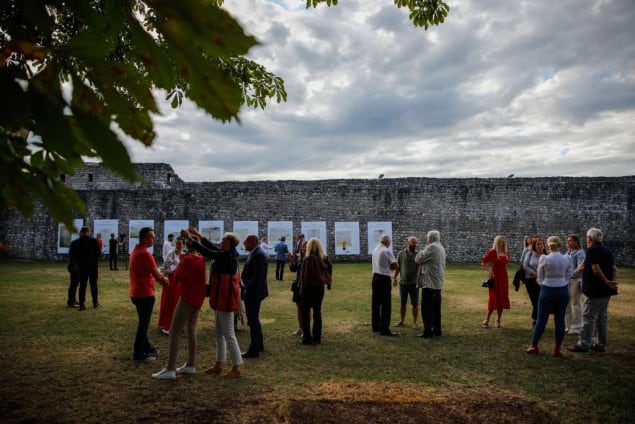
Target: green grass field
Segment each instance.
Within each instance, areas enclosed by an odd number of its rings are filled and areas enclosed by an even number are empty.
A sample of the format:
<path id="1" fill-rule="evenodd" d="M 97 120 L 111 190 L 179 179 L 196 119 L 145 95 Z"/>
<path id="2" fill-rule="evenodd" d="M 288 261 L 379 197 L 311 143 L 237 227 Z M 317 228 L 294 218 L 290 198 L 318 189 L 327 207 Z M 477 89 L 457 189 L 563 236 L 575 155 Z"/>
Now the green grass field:
<path id="1" fill-rule="evenodd" d="M 106 263 L 101 263 L 99 283 L 101 308 L 82 311 L 65 307 L 68 276 L 64 264 L 18 263 L 0 261 L 0 422 L 304 422 L 293 406 L 300 402 L 348 402 L 347 410 L 354 411 L 356 396 L 385 405 L 373 413 L 373 422 L 402 422 L 385 416 L 390 405 L 450 399 L 460 405 L 462 401 L 486 405 L 517 399 L 513 405 L 532 405 L 536 412 L 534 422 L 544 422 L 544 413 L 553 422 L 634 422 L 635 340 L 635 269 L 620 269 L 620 295 L 613 298 L 609 308 L 609 344 L 607 353 L 573 354 L 566 352 L 561 359 L 548 356 L 554 340 L 552 319 L 539 347 L 545 352 L 533 357 L 524 353 L 531 336 L 530 304 L 522 286 L 520 292 L 510 290 L 511 310 L 504 312 L 501 329 L 481 329 L 488 293 L 479 285 L 484 273 L 477 265 L 449 265 L 443 295 L 443 338 L 425 340 L 414 337 L 418 332 L 407 327 L 399 330 L 401 337 L 386 338 L 373 335 L 370 325 L 370 264 L 335 264 L 333 290 L 326 293 L 323 307 L 324 327 L 322 346 L 301 346 L 291 332 L 296 329 L 295 306 L 291 301 L 290 282 L 269 284 L 271 296 L 264 301 L 261 316 L 267 352 L 263 358 L 245 361 L 243 379 L 224 380 L 201 373 L 169 382 L 152 380 L 150 375 L 165 366 L 168 338 L 159 334 L 156 324 L 160 288 L 150 331 L 150 341 L 162 350 L 158 362 L 137 364 L 130 360 L 137 316 L 128 296 L 128 277 L 126 271 L 110 272 Z M 198 370 L 214 365 L 213 314 L 205 303 L 199 322 Z M 503 422 L 524 421 L 530 412 L 518 410 L 505 416 L 487 409 L 462 416 L 462 421 L 481 422 L 496 420 Z M 248 345 L 248 329 L 236 331 L 243 351 Z M 398 319 L 398 291 L 393 289 L 393 323 Z M 351 423 L 360 421 L 369 411 L 345 418 Z M 178 365 L 185 360 L 185 346 L 182 342 Z M 456 422 L 451 414 L 436 422 Z M 430 422 L 423 415 L 409 422 Z M 574 344 L 575 338 L 566 336 L 565 345 Z"/>

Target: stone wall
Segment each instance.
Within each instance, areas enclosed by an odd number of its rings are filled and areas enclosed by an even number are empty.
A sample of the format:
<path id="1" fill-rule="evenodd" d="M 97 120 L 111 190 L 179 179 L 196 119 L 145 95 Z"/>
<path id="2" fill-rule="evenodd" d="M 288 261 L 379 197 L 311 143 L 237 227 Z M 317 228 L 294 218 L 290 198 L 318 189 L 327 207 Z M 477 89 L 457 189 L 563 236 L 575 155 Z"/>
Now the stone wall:
<path id="1" fill-rule="evenodd" d="M 93 219 L 119 219 L 119 231 L 127 234 L 129 219 L 154 219 L 157 236 L 156 252 L 160 252 L 164 220 L 185 219 L 195 226 L 199 220 L 224 220 L 225 231 L 232 230 L 234 220 L 258 220 L 260 236 L 266 235 L 268 221 L 292 221 L 294 233 L 299 233 L 301 221 L 326 221 L 328 235 L 327 250 L 335 260 L 367 260 L 367 221 L 392 221 L 395 248 L 401 249 L 409 235 L 416 235 L 423 242 L 429 229 L 439 229 L 450 262 L 477 262 L 490 246 L 495 235 L 506 234 L 513 260 L 517 260 L 524 235 L 557 236 L 565 237 L 569 232 L 584 235 L 589 227 L 600 227 L 605 233 L 605 241 L 621 265 L 635 266 L 633 211 L 635 195 L 635 177 L 574 178 L 570 177 L 479 179 L 406 178 L 363 180 L 282 181 L 186 183 L 181 180 L 170 166 L 165 164 L 140 164 L 135 167 L 146 182 L 129 184 L 96 165 L 88 166 L 66 180 L 87 204 L 89 214 L 85 221 L 91 228 Z M 12 257 L 47 260 L 63 260 L 63 255 L 57 255 L 57 223 L 53 222 L 41 205 L 36 205 L 34 216 L 26 220 L 11 210 L 0 217 L 0 240 L 12 247 Z M 360 229 L 360 256 L 334 256 L 334 225 L 335 221 L 358 221 Z"/>

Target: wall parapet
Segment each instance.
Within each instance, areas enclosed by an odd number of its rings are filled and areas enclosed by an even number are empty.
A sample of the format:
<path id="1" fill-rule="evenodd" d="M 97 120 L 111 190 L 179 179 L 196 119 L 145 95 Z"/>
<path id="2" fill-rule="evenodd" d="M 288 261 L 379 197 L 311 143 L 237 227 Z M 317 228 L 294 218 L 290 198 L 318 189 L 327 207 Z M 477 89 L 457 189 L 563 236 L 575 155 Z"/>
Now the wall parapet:
<path id="1" fill-rule="evenodd" d="M 570 233 L 584 234 L 589 227 L 599 227 L 605 232 L 605 240 L 620 265 L 635 266 L 633 211 L 635 195 L 635 176 L 617 177 L 467 178 L 448 178 L 340 179 L 309 181 L 183 182 L 168 164 L 135 164 L 136 169 L 145 182 L 131 183 L 118 179 L 98 165 L 92 164 L 65 181 L 86 202 L 88 213 L 85 223 L 91 227 L 94 219 L 119 219 L 120 232 L 127 233 L 129 219 L 154 219 L 159 252 L 164 220 L 184 219 L 194 226 L 201 220 L 222 220 L 226 231 L 232 230 L 233 221 L 258 220 L 259 236 L 266 235 L 268 221 L 292 221 L 294 234 L 299 232 L 302 221 L 325 221 L 327 230 L 327 251 L 336 260 L 368 261 L 366 229 L 370 221 L 392 221 L 394 249 L 401 249 L 409 235 L 416 235 L 423 246 L 426 231 L 438 229 L 451 262 L 479 262 L 497 234 L 507 235 L 513 261 L 518 259 L 524 235 L 565 236 Z M 37 204 L 32 218 L 24 219 L 14 211 L 5 212 L 0 218 L 0 240 L 12 247 L 11 257 L 44 260 L 62 260 L 65 256 L 57 254 L 57 227 L 41 204 Z M 359 221 L 361 255 L 334 256 L 334 222 Z M 89 172 L 93 174 L 92 182 L 87 181 Z"/>

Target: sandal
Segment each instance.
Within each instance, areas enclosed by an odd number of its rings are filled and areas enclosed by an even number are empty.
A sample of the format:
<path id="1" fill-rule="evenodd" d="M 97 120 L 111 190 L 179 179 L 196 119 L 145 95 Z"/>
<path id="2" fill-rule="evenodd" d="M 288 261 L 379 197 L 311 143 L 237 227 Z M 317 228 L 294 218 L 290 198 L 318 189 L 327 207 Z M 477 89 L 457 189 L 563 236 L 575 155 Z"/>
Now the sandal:
<path id="1" fill-rule="evenodd" d="M 482 327 L 485 328 L 489 328 L 488 320 L 484 320 L 482 324 Z"/>
<path id="2" fill-rule="evenodd" d="M 415 323 L 413 324 L 412 325 L 412 329 L 415 330 L 419 330 L 419 326 Z"/>

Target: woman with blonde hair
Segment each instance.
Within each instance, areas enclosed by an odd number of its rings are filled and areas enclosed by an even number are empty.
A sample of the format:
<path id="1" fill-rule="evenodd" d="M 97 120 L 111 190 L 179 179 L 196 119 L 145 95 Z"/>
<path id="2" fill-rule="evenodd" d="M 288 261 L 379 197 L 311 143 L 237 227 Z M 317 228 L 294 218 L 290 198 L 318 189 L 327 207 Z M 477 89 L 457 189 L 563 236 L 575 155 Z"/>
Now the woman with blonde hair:
<path id="1" fill-rule="evenodd" d="M 321 308 L 324 295 L 324 285 L 330 290 L 332 281 L 332 266 L 324 251 L 321 241 L 317 238 L 311 238 L 308 242 L 306 248 L 306 255 L 300 273 L 301 312 L 303 332 L 301 343 L 305 345 L 317 344 L 321 343 L 322 327 L 322 317 Z M 310 326 L 311 313 L 312 309 L 313 326 L 312 331 Z"/>
<path id="2" fill-rule="evenodd" d="M 505 237 L 501 235 L 495 237 L 492 248 L 486 253 L 482 259 L 481 264 L 484 267 L 488 266 L 488 278 L 493 279 L 494 281 L 493 287 L 489 287 L 488 290 L 487 316 L 482 325 L 485 328 L 489 327 L 489 321 L 493 310 L 497 311 L 496 327 L 500 329 L 500 325 L 503 309 L 510 309 L 509 294 L 509 286 L 507 270 L 507 265 L 509 262 L 509 254 Z"/>
<path id="3" fill-rule="evenodd" d="M 558 236 L 550 236 L 547 241 L 551 253 L 540 257 L 537 273 L 537 279 L 540 286 L 540 293 L 538 301 L 538 319 L 534 329 L 531 343 L 526 352 L 530 354 L 538 354 L 539 350 L 538 343 L 544 332 L 550 313 L 554 312 L 555 332 L 555 346 L 552 351 L 552 357 L 560 356 L 560 350 L 565 331 L 565 314 L 569 299 L 569 279 L 573 270 L 571 258 L 561 253 L 562 241 Z"/>

